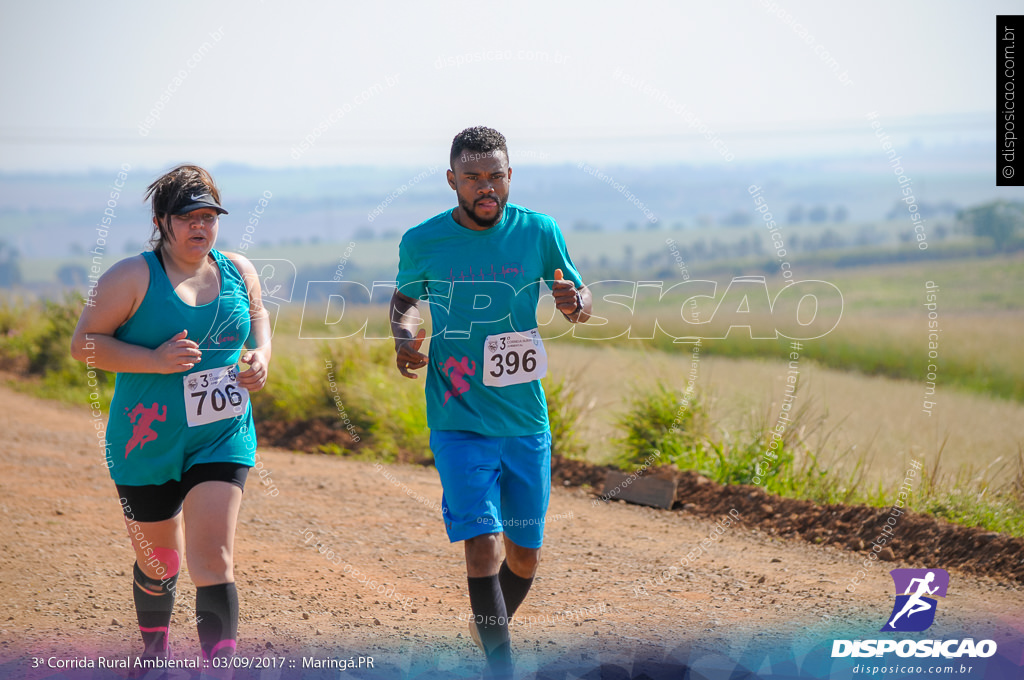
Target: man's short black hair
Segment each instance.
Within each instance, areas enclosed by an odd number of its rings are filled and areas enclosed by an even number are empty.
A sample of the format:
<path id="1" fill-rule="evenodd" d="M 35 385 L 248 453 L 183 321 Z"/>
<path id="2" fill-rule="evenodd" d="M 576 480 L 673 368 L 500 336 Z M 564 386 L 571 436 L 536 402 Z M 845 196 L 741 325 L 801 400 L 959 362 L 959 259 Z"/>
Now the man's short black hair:
<path id="1" fill-rule="evenodd" d="M 491 128 L 479 126 L 467 128 L 455 136 L 452 143 L 450 157 L 450 167 L 454 170 L 454 161 L 465 152 L 481 153 L 486 154 L 501 150 L 507 158 L 508 154 L 505 137 L 501 133 Z"/>

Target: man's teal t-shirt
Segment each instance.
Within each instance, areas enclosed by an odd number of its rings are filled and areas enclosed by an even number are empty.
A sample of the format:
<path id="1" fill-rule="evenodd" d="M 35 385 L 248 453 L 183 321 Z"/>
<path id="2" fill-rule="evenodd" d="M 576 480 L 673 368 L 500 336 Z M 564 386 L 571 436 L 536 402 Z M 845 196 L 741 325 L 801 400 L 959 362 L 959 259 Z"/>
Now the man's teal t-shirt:
<path id="1" fill-rule="evenodd" d="M 507 203 L 501 221 L 485 231 L 474 231 L 461 226 L 453 218 L 453 209 L 440 214 L 407 231 L 399 246 L 398 290 L 406 296 L 427 301 L 431 319 L 429 362 L 425 387 L 429 428 L 436 430 L 462 430 L 495 437 L 525 436 L 545 432 L 548 428 L 547 406 L 540 380 L 498 387 L 484 385 L 486 337 L 514 331 L 523 332 L 538 328 L 536 316 L 542 280 L 550 287 L 556 269 L 561 269 L 565 278 L 581 288 L 582 280 L 570 258 L 561 232 L 552 217 Z"/>

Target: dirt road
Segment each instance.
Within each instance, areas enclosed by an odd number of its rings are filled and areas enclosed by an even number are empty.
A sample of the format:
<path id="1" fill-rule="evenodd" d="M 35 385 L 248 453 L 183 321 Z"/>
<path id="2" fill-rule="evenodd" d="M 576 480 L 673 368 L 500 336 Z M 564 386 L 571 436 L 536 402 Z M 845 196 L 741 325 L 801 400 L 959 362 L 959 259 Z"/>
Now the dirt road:
<path id="1" fill-rule="evenodd" d="M 615 664 L 628 669 L 631 659 L 702 653 L 705 665 L 718 657 L 734 659 L 756 647 L 772 648 L 802 636 L 874 638 L 892 607 L 893 584 L 886 570 L 901 564 L 876 565 L 853 593 L 845 590 L 863 557 L 844 550 L 772 537 L 739 520 L 715 535 L 716 522 L 624 504 L 596 502 L 581 489 L 553 490 L 541 571 L 511 630 L 520 669 L 556 664 L 578 668 Z M 385 465 L 261 448 L 264 479 L 251 472 L 243 503 L 235 556 L 241 606 L 239 654 L 286 657 L 371 656 L 404 677 L 458 677 L 482 664 L 463 621 L 469 606 L 461 548 L 448 544 L 439 514 L 441 488 L 433 468 Z M 46 677 L 57 671 L 29 668 L 25 659 L 94 654 L 123 657 L 138 650 L 131 597 L 132 555 L 114 488 L 106 472 L 89 410 L 32 398 L 0 387 L 0 429 L 3 433 L 0 546 L 0 676 Z M 993 637 L 1010 655 L 1024 637 L 1024 594 L 1007 583 L 952 572 L 951 588 L 928 635 L 936 638 L 973 630 L 975 639 Z M 199 653 L 194 626 L 189 623 L 195 591 L 184 573 L 172 628 L 172 647 L 187 656 Z M 709 538 L 713 538 L 688 567 L 659 585 L 660 573 Z"/>

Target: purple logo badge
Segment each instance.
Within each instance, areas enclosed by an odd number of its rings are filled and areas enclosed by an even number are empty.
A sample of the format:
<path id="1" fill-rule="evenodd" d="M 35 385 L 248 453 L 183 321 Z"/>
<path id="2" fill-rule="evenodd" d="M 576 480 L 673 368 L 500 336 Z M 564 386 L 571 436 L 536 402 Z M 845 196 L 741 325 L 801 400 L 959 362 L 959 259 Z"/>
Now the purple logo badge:
<path id="1" fill-rule="evenodd" d="M 945 597 L 949 583 L 949 573 L 942 569 L 906 569 L 893 569 L 890 573 L 894 581 L 896 598 L 892 612 L 887 622 L 879 631 L 922 632 L 932 625 L 937 608 L 937 600 L 932 596 Z"/>

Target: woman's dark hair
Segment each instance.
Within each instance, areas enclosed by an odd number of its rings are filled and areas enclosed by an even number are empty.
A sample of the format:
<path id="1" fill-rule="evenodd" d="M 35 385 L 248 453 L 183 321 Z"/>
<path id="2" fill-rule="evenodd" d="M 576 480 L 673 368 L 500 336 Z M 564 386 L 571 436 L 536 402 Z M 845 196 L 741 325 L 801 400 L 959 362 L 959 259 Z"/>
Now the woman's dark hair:
<path id="1" fill-rule="evenodd" d="M 209 193 L 217 203 L 220 203 L 219 191 L 211 175 L 204 169 L 198 166 L 185 164 L 174 168 L 149 185 L 143 201 L 151 201 L 153 217 L 157 219 L 149 242 L 155 252 L 160 249 L 165 240 L 173 240 L 173 234 L 169 225 L 169 213 L 174 207 L 185 203 L 189 195 L 196 193 Z"/>

